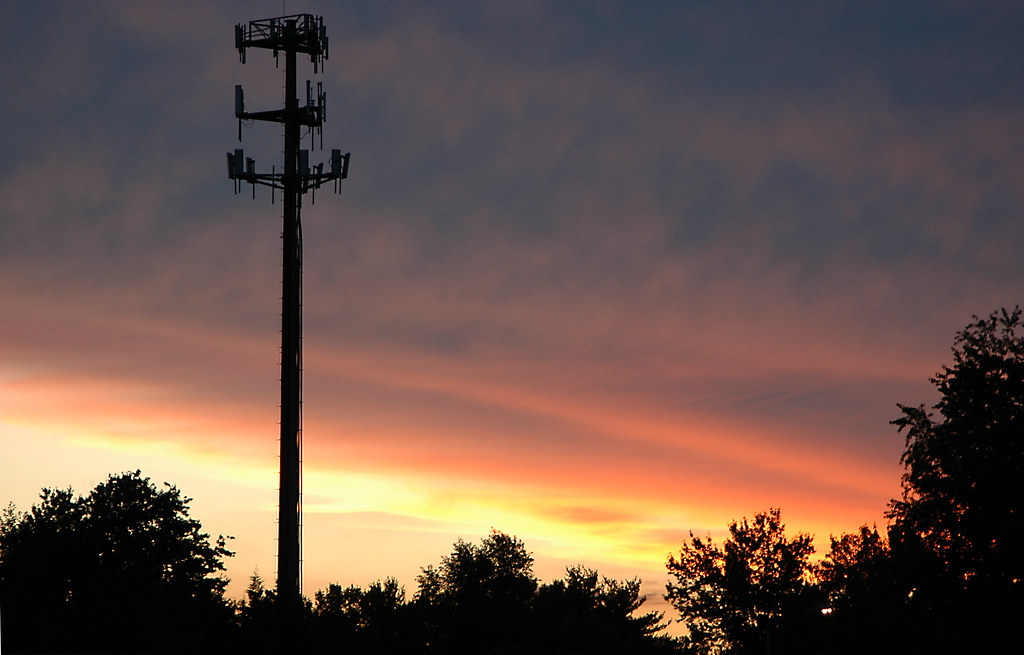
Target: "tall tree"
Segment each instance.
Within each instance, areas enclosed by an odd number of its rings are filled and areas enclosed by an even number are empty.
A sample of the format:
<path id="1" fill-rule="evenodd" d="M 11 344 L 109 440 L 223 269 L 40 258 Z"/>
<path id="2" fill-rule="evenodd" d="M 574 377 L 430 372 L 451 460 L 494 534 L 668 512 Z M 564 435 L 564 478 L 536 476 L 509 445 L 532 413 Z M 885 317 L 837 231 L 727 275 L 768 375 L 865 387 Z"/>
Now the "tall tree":
<path id="1" fill-rule="evenodd" d="M 791 651 L 793 636 L 806 631 L 807 624 L 820 618 L 820 609 L 814 602 L 810 580 L 811 570 L 809 559 L 814 550 L 811 536 L 802 534 L 787 539 L 779 508 L 755 514 L 753 521 L 732 522 L 729 526 L 729 537 L 720 548 L 709 538 L 695 537 L 691 531 L 689 543 L 683 542 L 678 559 L 671 555 L 666 566 L 674 581 L 668 584 L 666 598 L 677 610 L 690 633 L 689 643 L 692 650 L 702 653 L 764 652 L 774 644 L 789 643 Z"/>
<path id="2" fill-rule="evenodd" d="M 1010 607 L 1020 608 L 1024 598 L 1024 494 L 1020 483 L 1024 478 L 1024 337 L 1021 332 L 1021 309 L 1017 308 L 974 319 L 954 340 L 952 366 L 944 366 L 931 380 L 941 397 L 934 407 L 937 417 L 922 406 L 900 406 L 903 415 L 893 422 L 906 436 L 902 498 L 890 503 L 892 549 L 906 565 L 916 570 L 914 589 L 915 602 L 957 615 L 978 607 L 984 617 L 1002 614 Z"/>
<path id="3" fill-rule="evenodd" d="M 159 489 L 138 471 L 110 477 L 85 496 L 74 497 L 73 491 L 44 489 L 39 503 L 23 514 L 9 508 L 0 524 L 0 604 L 4 609 L 4 641 L 11 650 L 150 652 L 213 649 L 214 639 L 231 624 L 231 609 L 223 596 L 225 585 L 223 558 L 231 555 L 224 536 L 212 542 L 198 521 L 189 515 L 189 501 L 174 485 Z"/>

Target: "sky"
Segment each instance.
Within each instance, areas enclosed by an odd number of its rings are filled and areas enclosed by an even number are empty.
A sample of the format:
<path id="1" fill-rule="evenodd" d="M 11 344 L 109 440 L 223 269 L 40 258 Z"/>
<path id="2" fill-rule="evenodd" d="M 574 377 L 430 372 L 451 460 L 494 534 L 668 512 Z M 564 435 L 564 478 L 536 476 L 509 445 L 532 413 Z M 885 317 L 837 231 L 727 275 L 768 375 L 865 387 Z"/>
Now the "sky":
<path id="1" fill-rule="evenodd" d="M 0 10 L 0 481 L 0 502 L 28 510 L 44 486 L 86 492 L 113 473 L 134 470 L 181 488 L 207 532 L 233 536 L 229 594 L 240 598 L 252 572 L 275 579 L 280 327 L 280 207 L 263 188 L 234 195 L 223 153 L 242 146 L 262 170 L 280 166 L 281 130 L 263 122 L 237 130 L 233 85 L 243 84 L 248 111 L 280 107 L 284 74 L 267 51 L 251 50 L 243 66 L 234 47 L 234 24 L 294 13 L 322 14 L 331 46 L 322 75 L 300 57 L 299 78 L 323 82 L 328 104 L 320 162 L 335 148 L 352 153 L 349 177 L 335 196 L 325 187 L 304 205 L 304 592 L 396 576 L 411 595 L 419 568 L 439 562 L 457 539 L 477 542 L 494 528 L 523 538 L 544 582 L 580 562 L 614 578 L 642 577 L 652 608 L 662 608 L 666 558 L 692 533 L 721 539 L 728 522 L 779 506 L 789 533 L 813 533 L 820 557 L 832 536 L 884 521 L 886 502 L 899 495 L 903 438 L 889 423 L 904 405 L 936 402 L 929 380 L 949 360 L 953 338 L 972 318 L 1022 302 L 1024 225 L 1024 7 L 1014 2 L 374 2 L 8 2 Z"/>

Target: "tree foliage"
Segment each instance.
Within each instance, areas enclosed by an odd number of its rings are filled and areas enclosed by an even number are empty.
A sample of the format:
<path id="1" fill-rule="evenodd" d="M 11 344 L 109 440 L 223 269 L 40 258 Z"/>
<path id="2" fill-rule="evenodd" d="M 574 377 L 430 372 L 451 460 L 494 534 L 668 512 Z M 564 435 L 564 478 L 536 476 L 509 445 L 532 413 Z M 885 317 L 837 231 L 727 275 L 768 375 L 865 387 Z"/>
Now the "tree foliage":
<path id="1" fill-rule="evenodd" d="M 934 408 L 941 418 L 937 419 L 922 407 L 899 406 L 904 414 L 893 423 L 906 433 L 906 449 L 901 460 L 907 469 L 903 477 L 903 499 L 891 502 L 890 514 L 901 537 L 914 540 L 944 563 L 945 573 L 969 586 L 974 584 L 1007 588 L 1024 577 L 1024 517 L 1021 505 L 1020 481 L 1024 478 L 1024 335 L 1020 335 L 1021 309 L 1004 310 L 973 322 L 957 335 L 953 350 L 953 366 L 944 366 L 931 381 L 942 396 Z"/>
<path id="2" fill-rule="evenodd" d="M 327 652 L 340 650 L 353 653 L 388 653 L 411 652 L 415 644 L 409 621 L 404 588 L 393 577 L 370 584 L 365 590 L 357 586 L 329 585 L 327 590 L 316 592 L 313 607 L 313 623 L 318 651 Z"/>
<path id="3" fill-rule="evenodd" d="M 788 633 L 794 633 L 803 619 L 813 619 L 810 556 L 813 552 L 812 537 L 802 534 L 787 539 L 779 508 L 755 514 L 753 521 L 732 522 L 729 526 L 729 538 L 720 547 L 709 538 L 695 537 L 691 531 L 689 543 L 683 542 L 678 558 L 670 556 L 666 567 L 674 581 L 668 584 L 666 597 L 679 613 L 690 634 L 689 640 L 693 650 L 704 653 L 763 651 L 774 638 L 777 643 L 786 627 Z"/>
<path id="4" fill-rule="evenodd" d="M 438 567 L 426 566 L 418 579 L 418 588 L 412 606 L 417 622 L 426 628 L 423 644 L 431 651 L 454 653 L 651 653 L 671 651 L 672 644 L 668 639 L 657 635 L 662 628 L 660 612 L 638 613 L 643 603 L 639 580 L 619 581 L 599 576 L 597 572 L 581 566 L 568 567 L 565 578 L 541 586 L 533 572 L 533 558 L 520 539 L 494 530 L 480 545 L 457 541 L 451 555 L 445 556 Z"/>
<path id="5" fill-rule="evenodd" d="M 487 652 L 497 644 L 504 644 L 518 639 L 517 631 L 521 631 L 528 619 L 530 602 L 539 584 L 532 570 L 533 558 L 522 541 L 513 536 L 495 530 L 478 545 L 459 540 L 451 554 L 444 557 L 438 567 L 427 566 L 417 578 L 418 588 L 415 598 L 416 608 L 427 631 L 427 641 L 450 649 L 454 652 Z"/>
<path id="6" fill-rule="evenodd" d="M 362 588 L 332 584 L 301 605 L 298 613 L 281 605 L 256 571 L 252 576 L 244 599 L 236 603 L 224 600 L 223 558 L 230 556 L 224 536 L 212 541 L 188 511 L 189 500 L 170 484 L 160 490 L 138 472 L 112 476 L 85 496 L 75 496 L 71 490 L 43 490 L 41 501 L 24 514 L 11 507 L 0 513 L 0 605 L 4 627 L 2 648 L 14 652 L 215 652 L 229 648 L 252 653 L 294 651 L 314 653 L 529 653 L 538 655 L 568 653 L 656 653 L 673 651 L 674 641 L 659 635 L 661 614 L 638 612 L 644 601 L 638 580 L 619 582 L 582 567 L 569 567 L 566 578 L 541 586 L 533 572 L 533 558 L 520 539 L 495 530 L 478 545 L 459 540 L 438 565 L 423 568 L 414 597 L 407 600 L 405 590 L 393 577 Z"/>
<path id="7" fill-rule="evenodd" d="M 0 603 L 4 607 L 5 641 L 12 650 L 150 652 L 181 649 L 202 650 L 210 644 L 216 626 L 224 626 L 231 610 L 223 597 L 225 585 L 223 558 L 231 555 L 222 536 L 212 542 L 197 520 L 189 516 L 189 501 L 174 485 L 158 488 L 138 471 L 110 477 L 85 496 L 75 496 L 71 490 L 44 489 L 37 504 L 23 514 L 9 508 L 0 524 Z"/>
<path id="8" fill-rule="evenodd" d="M 549 650 L 540 652 L 575 653 L 649 653 L 670 651 L 673 644 L 665 637 L 657 635 L 664 627 L 662 613 L 654 611 L 639 613 L 646 598 L 641 594 L 639 578 L 622 581 L 600 576 L 597 571 L 581 566 L 567 567 L 565 577 L 540 587 L 534 603 L 538 637 L 536 641 Z"/>
<path id="9" fill-rule="evenodd" d="M 824 628 L 827 639 L 835 653 L 862 653 L 913 652 L 915 648 L 915 631 L 908 601 L 908 590 L 903 565 L 895 559 L 886 537 L 873 526 L 862 525 L 856 532 L 831 537 L 830 550 L 817 568 L 816 576 L 829 612 Z"/>
<path id="10" fill-rule="evenodd" d="M 975 612 L 988 619 L 1024 602 L 1020 583 L 1024 577 L 1024 497 L 1020 485 L 1024 475 L 1024 337 L 1021 332 L 1021 310 L 1017 308 L 974 319 L 954 340 L 952 366 L 944 366 L 931 380 L 941 397 L 933 407 L 938 416 L 927 411 L 924 406 L 900 406 L 903 415 L 893 422 L 906 436 L 906 446 L 901 460 L 905 467 L 902 498 L 890 502 L 891 538 L 894 552 L 910 569 L 915 603 L 949 615 Z"/>
<path id="11" fill-rule="evenodd" d="M 412 600 L 406 601 L 404 589 L 392 578 L 366 587 L 332 585 L 316 594 L 308 628 L 316 636 L 309 652 L 482 654 L 495 653 L 527 653 L 534 655 L 573 653 L 660 653 L 673 651 L 674 641 L 656 634 L 663 628 L 659 612 L 638 613 L 643 603 L 639 580 L 619 581 L 599 576 L 597 572 L 580 566 L 568 568 L 566 578 L 541 585 L 533 573 L 533 558 L 520 539 L 495 530 L 478 544 L 457 540 L 451 554 L 444 556 L 438 565 L 422 568 Z"/>
<path id="12" fill-rule="evenodd" d="M 877 602 L 880 596 L 888 593 L 893 584 L 895 573 L 890 550 L 886 538 L 879 533 L 876 527 L 869 528 L 863 524 L 856 533 L 848 533 L 830 539 L 831 548 L 819 566 L 817 572 L 817 577 L 827 595 L 830 608 L 841 611 Z"/>

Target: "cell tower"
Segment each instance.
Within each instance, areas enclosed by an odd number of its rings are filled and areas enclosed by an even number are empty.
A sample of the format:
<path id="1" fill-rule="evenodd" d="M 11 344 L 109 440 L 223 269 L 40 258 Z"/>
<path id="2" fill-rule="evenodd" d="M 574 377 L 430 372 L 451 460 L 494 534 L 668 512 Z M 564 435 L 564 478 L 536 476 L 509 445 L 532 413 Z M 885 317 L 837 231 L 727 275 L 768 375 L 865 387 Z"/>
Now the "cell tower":
<path id="1" fill-rule="evenodd" d="M 254 160 L 245 156 L 241 148 L 227 154 L 229 178 L 234 181 L 236 195 L 244 182 L 252 185 L 254 198 L 256 185 L 270 186 L 273 202 L 275 189 L 283 192 L 283 250 L 279 523 L 277 592 L 280 602 L 297 607 L 301 600 L 302 393 L 302 258 L 301 201 L 303 194 L 333 180 L 337 193 L 339 181 L 347 177 L 350 154 L 336 149 L 331 151 L 329 172 L 324 173 L 324 164 L 309 165 L 309 150 L 299 148 L 302 128 L 320 136 L 320 149 L 326 102 L 321 82 L 316 84 L 315 96 L 311 81 L 306 82 L 306 105 L 300 106 L 297 94 L 296 59 L 299 52 L 309 57 L 317 74 L 328 56 L 328 42 L 322 18 L 307 13 L 253 21 L 235 26 L 235 44 L 244 65 L 247 48 L 271 49 L 278 65 L 280 52 L 285 55 L 285 96 L 283 109 L 254 112 L 246 112 L 242 86 L 235 86 L 235 114 L 239 123 L 240 142 L 242 121 L 266 121 L 284 124 L 284 167 L 282 172 L 256 173 Z"/>

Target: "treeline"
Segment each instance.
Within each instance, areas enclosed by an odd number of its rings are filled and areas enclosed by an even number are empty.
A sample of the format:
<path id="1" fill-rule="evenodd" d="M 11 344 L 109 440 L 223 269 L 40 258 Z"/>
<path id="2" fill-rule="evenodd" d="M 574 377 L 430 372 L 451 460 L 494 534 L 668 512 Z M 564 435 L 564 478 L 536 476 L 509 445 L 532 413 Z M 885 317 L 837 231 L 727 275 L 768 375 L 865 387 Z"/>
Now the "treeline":
<path id="1" fill-rule="evenodd" d="M 365 587 L 331 585 L 297 607 L 285 606 L 255 573 L 243 601 L 225 598 L 224 558 L 232 555 L 223 536 L 213 540 L 189 514 L 189 500 L 172 484 L 159 488 L 138 471 L 110 477 L 85 496 L 75 497 L 71 491 L 44 489 L 39 503 L 23 514 L 9 506 L 0 518 L 0 621 L 3 652 L 138 653 L 231 652 L 375 653 L 669 653 L 675 644 L 660 633 L 662 614 L 641 611 L 640 580 L 617 581 L 580 566 L 568 568 L 564 578 L 542 585 L 533 573 L 533 558 L 520 539 L 495 530 L 478 545 L 459 541 L 439 565 L 423 568 L 412 597 L 392 578 Z"/>
<path id="2" fill-rule="evenodd" d="M 941 398 L 930 413 L 924 406 L 899 406 L 902 415 L 892 423 L 906 436 L 901 498 L 888 503 L 886 530 L 863 526 L 855 532 L 831 537 L 829 551 L 818 565 L 810 563 L 813 545 L 810 535 L 786 536 L 777 508 L 729 525 L 729 537 L 719 546 L 709 538 L 692 535 L 667 563 L 671 579 L 666 595 L 690 631 L 680 648 L 693 653 L 939 653 L 1019 652 L 1024 648 L 1020 626 L 1024 605 L 1024 341 L 1020 308 L 974 319 L 954 340 L 953 361 L 931 379 Z"/>
<path id="3" fill-rule="evenodd" d="M 702 655 L 762 653 L 910 653 L 1015 652 L 1021 648 L 1020 616 L 1024 608 L 1024 339 L 1019 308 L 974 319 L 954 340 L 953 362 L 931 378 L 941 397 L 932 414 L 922 406 L 903 406 L 894 424 L 906 437 L 901 497 L 890 502 L 884 531 L 869 526 L 830 539 L 830 549 L 817 564 L 811 535 L 787 535 L 778 508 L 733 522 L 723 543 L 693 533 L 666 562 L 670 578 L 665 597 L 676 609 L 689 634 L 676 640 L 665 636 L 663 615 L 644 611 L 639 580 L 611 580 L 583 567 L 569 567 L 564 578 L 543 585 L 533 574 L 533 559 L 520 539 L 495 530 L 478 545 L 459 541 L 439 565 L 423 568 L 411 596 L 392 578 L 361 588 L 332 585 L 298 606 L 285 607 L 255 574 L 243 601 L 225 599 L 224 558 L 231 556 L 226 537 L 211 538 L 189 514 L 189 500 L 170 484 L 159 488 L 138 472 L 112 476 L 86 496 L 46 488 L 28 513 L 9 506 L 0 516 L 0 647 L 5 652 L 112 652 L 493 653 L 696 653 Z"/>
<path id="4" fill-rule="evenodd" d="M 410 599 L 393 578 L 363 588 L 334 585 L 319 592 L 301 610 L 297 633 L 303 635 L 302 652 L 355 653 L 665 653 L 673 651 L 673 641 L 656 633 L 663 627 L 660 612 L 638 612 L 643 602 L 639 580 L 619 581 L 599 576 L 597 572 L 580 566 L 568 568 L 564 578 L 540 585 L 532 570 L 533 559 L 521 540 L 495 530 L 478 545 L 459 541 L 437 567 L 427 566 L 417 578 L 417 589 Z M 254 576 L 238 617 L 250 649 L 288 650 L 291 645 L 276 643 L 275 606 L 274 593 L 263 589 L 261 580 Z"/>

